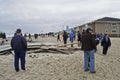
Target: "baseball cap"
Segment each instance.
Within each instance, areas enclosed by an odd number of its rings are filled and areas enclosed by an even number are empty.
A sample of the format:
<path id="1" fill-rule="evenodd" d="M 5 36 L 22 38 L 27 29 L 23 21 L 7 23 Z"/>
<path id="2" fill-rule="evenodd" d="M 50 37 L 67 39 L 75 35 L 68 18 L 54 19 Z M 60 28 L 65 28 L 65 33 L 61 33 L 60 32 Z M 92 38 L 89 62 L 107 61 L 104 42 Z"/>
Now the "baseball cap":
<path id="1" fill-rule="evenodd" d="M 16 30 L 16 33 L 20 33 L 21 31 L 20 27 L 19 29 Z"/>

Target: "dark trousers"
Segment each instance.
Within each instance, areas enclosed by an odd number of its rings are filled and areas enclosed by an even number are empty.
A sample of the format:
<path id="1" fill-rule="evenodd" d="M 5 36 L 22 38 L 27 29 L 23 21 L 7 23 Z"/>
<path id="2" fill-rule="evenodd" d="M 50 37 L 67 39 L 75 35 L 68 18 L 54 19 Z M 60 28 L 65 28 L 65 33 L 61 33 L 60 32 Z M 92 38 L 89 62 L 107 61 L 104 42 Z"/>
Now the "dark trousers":
<path id="1" fill-rule="evenodd" d="M 103 54 L 106 55 L 108 50 L 108 46 L 103 46 Z"/>
<path id="2" fill-rule="evenodd" d="M 67 40 L 68 39 L 64 39 L 64 44 L 66 48 Z"/>
<path id="3" fill-rule="evenodd" d="M 14 50 L 15 54 L 14 61 L 14 66 L 16 71 L 19 71 L 19 58 L 21 62 L 21 69 L 24 70 L 25 70 L 25 57 L 26 53 L 25 52 L 27 51 L 23 50 Z"/>

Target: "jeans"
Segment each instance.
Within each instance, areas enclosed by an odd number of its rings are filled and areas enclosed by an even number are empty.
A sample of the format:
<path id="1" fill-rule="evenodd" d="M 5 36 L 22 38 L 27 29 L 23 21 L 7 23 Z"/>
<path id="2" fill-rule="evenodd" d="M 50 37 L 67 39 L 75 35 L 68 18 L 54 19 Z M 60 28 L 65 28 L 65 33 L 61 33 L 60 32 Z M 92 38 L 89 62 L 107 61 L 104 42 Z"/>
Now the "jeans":
<path id="1" fill-rule="evenodd" d="M 92 51 L 84 51 L 84 67 L 85 71 L 87 69 L 89 69 L 89 65 L 88 67 L 89 62 L 89 58 L 90 58 L 90 72 L 94 72 L 95 70 L 95 58 L 94 53 L 95 55 L 95 50 L 90 50 Z"/>
<path id="2" fill-rule="evenodd" d="M 15 54 L 14 61 L 14 66 L 16 71 L 19 71 L 19 58 L 21 61 L 21 69 L 24 70 L 25 70 L 25 57 L 26 53 L 25 52 L 27 51 L 23 50 L 14 50 Z"/>

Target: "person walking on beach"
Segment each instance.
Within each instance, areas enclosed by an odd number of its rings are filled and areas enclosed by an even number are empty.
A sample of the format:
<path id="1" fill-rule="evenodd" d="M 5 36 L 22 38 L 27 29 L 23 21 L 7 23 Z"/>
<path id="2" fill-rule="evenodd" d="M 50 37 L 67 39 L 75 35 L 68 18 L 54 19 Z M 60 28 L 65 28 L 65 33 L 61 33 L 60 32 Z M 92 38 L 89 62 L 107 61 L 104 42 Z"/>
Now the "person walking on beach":
<path id="1" fill-rule="evenodd" d="M 38 34 L 34 34 L 34 38 L 37 39 L 38 39 Z"/>
<path id="2" fill-rule="evenodd" d="M 2 37 L 3 41 L 1 42 L 5 43 L 5 41 L 7 41 L 6 37 L 6 33 L 4 32 L 2 35 Z"/>
<path id="3" fill-rule="evenodd" d="M 22 70 L 26 70 L 25 65 L 25 59 L 27 46 L 27 42 L 25 38 L 21 35 L 22 33 L 21 34 L 21 29 L 17 29 L 16 34 L 16 36 L 15 34 L 11 41 L 11 46 L 14 51 L 15 55 L 14 56 L 14 66 L 17 73 L 20 69 L 19 68 L 19 58 L 21 61 L 21 68 Z"/>
<path id="4" fill-rule="evenodd" d="M 105 34 L 102 41 L 101 40 L 101 45 L 103 48 L 103 54 L 106 55 L 109 47 L 111 46 L 111 41 L 108 34 Z"/>
<path id="5" fill-rule="evenodd" d="M 92 34 L 93 33 L 93 29 L 91 28 L 87 28 L 85 33 L 83 34 L 82 35 L 82 44 L 81 48 L 84 52 L 84 71 L 89 71 L 90 70 L 90 73 L 95 73 L 96 72 L 95 69 L 95 58 L 96 46 L 96 42 Z M 89 58 L 90 60 L 90 68 L 89 68 L 88 64 L 89 62 Z"/>
<path id="6" fill-rule="evenodd" d="M 32 42 L 32 38 L 30 32 L 28 36 L 29 37 L 28 41 L 31 42 Z"/>
<path id="7" fill-rule="evenodd" d="M 82 41 L 81 35 L 79 30 L 77 33 L 77 34 L 78 46 L 79 48 L 81 45 L 81 39 Z"/>
<path id="8" fill-rule="evenodd" d="M 60 41 L 61 41 L 60 38 L 60 33 L 58 33 L 57 38 L 57 42 Z"/>
<path id="9" fill-rule="evenodd" d="M 27 34 L 25 32 L 24 37 L 27 38 Z"/>
<path id="10" fill-rule="evenodd" d="M 66 47 L 68 35 L 66 31 L 63 32 L 63 38 L 65 48 Z"/>
<path id="11" fill-rule="evenodd" d="M 75 33 L 73 29 L 71 29 L 70 35 L 71 47 L 73 47 L 73 42 L 75 39 Z"/>

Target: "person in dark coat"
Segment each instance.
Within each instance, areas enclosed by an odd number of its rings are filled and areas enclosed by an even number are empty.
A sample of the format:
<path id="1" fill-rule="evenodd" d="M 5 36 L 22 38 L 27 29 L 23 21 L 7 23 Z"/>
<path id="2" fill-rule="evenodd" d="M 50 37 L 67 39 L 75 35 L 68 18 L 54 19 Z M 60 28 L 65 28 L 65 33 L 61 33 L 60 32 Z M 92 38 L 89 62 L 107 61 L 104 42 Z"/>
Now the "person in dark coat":
<path id="1" fill-rule="evenodd" d="M 103 48 L 103 54 L 106 55 L 109 47 L 111 46 L 111 41 L 108 34 L 105 34 L 102 41 L 101 40 L 101 45 Z"/>
<path id="2" fill-rule="evenodd" d="M 57 42 L 60 41 L 61 41 L 60 38 L 60 33 L 58 33 L 57 38 Z"/>
<path id="3" fill-rule="evenodd" d="M 11 41 L 11 46 L 14 51 L 15 55 L 14 56 L 14 66 L 17 73 L 20 69 L 19 68 L 19 58 L 21 61 L 21 68 L 22 70 L 26 70 L 25 65 L 25 59 L 27 46 L 27 42 L 25 38 L 21 35 L 22 33 L 21 34 L 21 29 L 17 29 L 16 34 L 16 36 L 15 34 Z"/>
<path id="4" fill-rule="evenodd" d="M 68 35 L 66 31 L 63 32 L 63 38 L 65 48 L 66 47 Z"/>
<path id="5" fill-rule="evenodd" d="M 26 32 L 24 35 L 25 39 L 27 36 Z"/>
<path id="6" fill-rule="evenodd" d="M 86 31 L 83 29 L 82 34 L 85 34 Z"/>
<path id="7" fill-rule="evenodd" d="M 28 37 L 29 37 L 28 41 L 31 42 L 32 42 L 32 37 L 30 33 L 29 33 Z"/>
<path id="8" fill-rule="evenodd" d="M 34 38 L 37 39 L 38 39 L 38 34 L 34 34 Z"/>
<path id="9" fill-rule="evenodd" d="M 89 27 L 83 35 L 82 33 L 82 44 L 81 48 L 84 52 L 84 71 L 89 71 L 90 70 L 90 73 L 95 73 L 95 55 L 94 55 L 96 51 L 96 42 L 92 34 L 93 32 L 94 31 L 90 28 Z M 88 64 L 89 62 L 89 58 L 90 60 L 90 68 L 89 68 Z"/>
<path id="10" fill-rule="evenodd" d="M 81 37 L 80 30 L 79 32 L 78 30 L 77 35 L 78 47 L 80 47 L 82 38 Z"/>
<path id="11" fill-rule="evenodd" d="M 6 38 L 6 33 L 3 33 L 3 41 L 4 43 L 7 39 Z"/>

